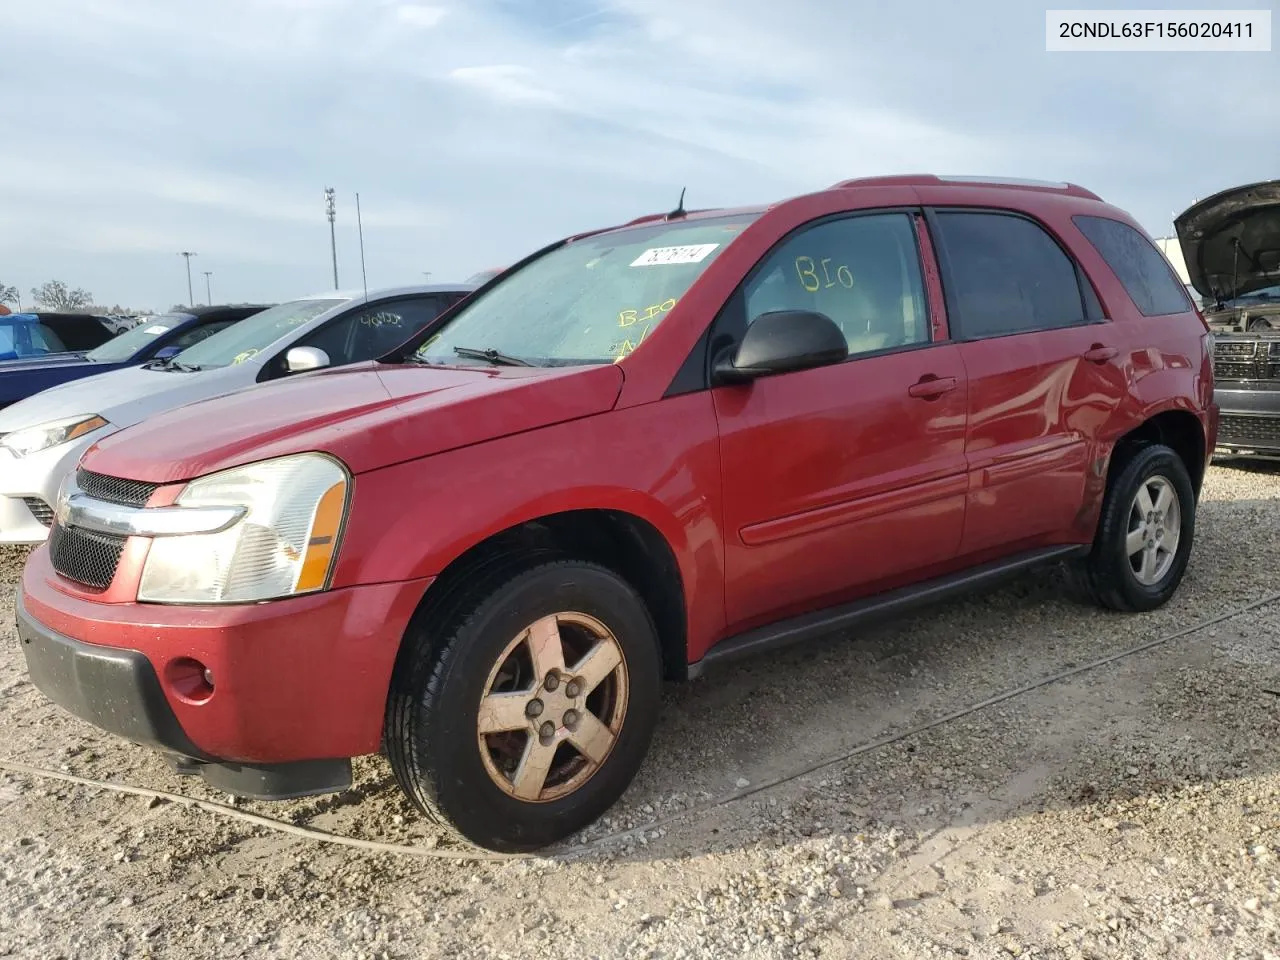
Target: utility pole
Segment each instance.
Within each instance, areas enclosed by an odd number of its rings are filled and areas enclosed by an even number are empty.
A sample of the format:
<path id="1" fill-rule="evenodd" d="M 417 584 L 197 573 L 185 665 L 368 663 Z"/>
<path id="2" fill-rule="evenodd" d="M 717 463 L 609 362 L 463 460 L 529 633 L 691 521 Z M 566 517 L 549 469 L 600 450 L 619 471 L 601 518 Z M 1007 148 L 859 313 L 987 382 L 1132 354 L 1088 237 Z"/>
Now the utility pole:
<path id="1" fill-rule="evenodd" d="M 332 261 L 335 290 L 339 288 L 338 268 L 336 254 L 336 242 L 335 225 L 336 211 L 335 192 L 333 188 L 327 186 L 324 191 L 327 218 L 330 224 Z"/>
<path id="2" fill-rule="evenodd" d="M 428 280 L 428 282 L 431 275 L 431 271 L 423 271 L 424 278 Z"/>
<path id="3" fill-rule="evenodd" d="M 192 282 L 190 266 L 190 257 L 197 256 L 197 252 L 183 251 L 178 254 L 185 258 L 187 275 L 189 296 L 188 303 L 189 306 L 194 306 L 194 297 L 192 287 Z"/>
<path id="4" fill-rule="evenodd" d="M 211 290 L 210 279 L 212 275 L 212 271 L 203 271 L 203 274 L 206 280 L 206 287 L 207 301 L 208 305 L 212 306 Z"/>

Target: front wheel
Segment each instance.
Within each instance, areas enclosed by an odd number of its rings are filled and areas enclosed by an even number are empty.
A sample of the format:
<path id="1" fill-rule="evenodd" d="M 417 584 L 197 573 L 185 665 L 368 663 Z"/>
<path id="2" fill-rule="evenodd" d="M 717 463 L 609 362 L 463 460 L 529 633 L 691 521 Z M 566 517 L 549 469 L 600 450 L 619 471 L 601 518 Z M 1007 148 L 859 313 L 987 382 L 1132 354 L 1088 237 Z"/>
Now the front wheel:
<path id="1" fill-rule="evenodd" d="M 426 815 L 474 844 L 499 851 L 528 851 L 553 843 L 591 823 L 615 802 L 637 773 L 651 738 L 660 697 L 660 658 L 657 636 L 646 607 L 633 588 L 614 573 L 594 564 L 557 560 L 475 588 L 457 602 L 438 634 L 428 626 L 412 628 L 393 681 L 386 727 L 388 755 L 401 788 Z"/>
<path id="2" fill-rule="evenodd" d="M 1174 450 L 1164 445 L 1149 445 L 1137 451 L 1108 486 L 1092 551 L 1079 566 L 1080 579 L 1093 599 L 1102 606 L 1128 612 L 1142 612 L 1159 608 L 1172 597 L 1183 577 L 1190 556 L 1195 530 L 1196 496 L 1186 466 Z"/>

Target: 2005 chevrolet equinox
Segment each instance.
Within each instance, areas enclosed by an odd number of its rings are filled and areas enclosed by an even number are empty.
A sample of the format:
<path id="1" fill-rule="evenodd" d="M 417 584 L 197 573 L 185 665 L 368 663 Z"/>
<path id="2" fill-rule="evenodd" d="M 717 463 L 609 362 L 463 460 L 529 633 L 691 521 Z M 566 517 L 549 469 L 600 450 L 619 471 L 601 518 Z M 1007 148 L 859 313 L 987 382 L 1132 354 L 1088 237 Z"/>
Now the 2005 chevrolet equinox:
<path id="1" fill-rule="evenodd" d="M 1209 331 L 1166 261 L 1131 217 L 1077 185 L 916 176 L 855 180 L 762 208 L 662 213 L 558 242 L 514 265 L 382 360 L 266 385 L 162 414 L 91 446 L 59 494 L 51 537 L 29 557 L 17 604 L 19 634 L 33 680 L 50 699 L 110 732 L 163 750 L 222 790 L 273 799 L 345 789 L 353 757 L 385 750 L 401 787 L 424 812 L 471 842 L 498 850 L 535 850 L 580 829 L 612 805 L 635 775 L 652 737 L 662 679 L 685 679 L 711 663 L 865 622 L 1047 561 L 1067 561 L 1099 604 L 1124 611 L 1147 611 L 1169 600 L 1189 563 L 1199 490 L 1217 430 Z"/>

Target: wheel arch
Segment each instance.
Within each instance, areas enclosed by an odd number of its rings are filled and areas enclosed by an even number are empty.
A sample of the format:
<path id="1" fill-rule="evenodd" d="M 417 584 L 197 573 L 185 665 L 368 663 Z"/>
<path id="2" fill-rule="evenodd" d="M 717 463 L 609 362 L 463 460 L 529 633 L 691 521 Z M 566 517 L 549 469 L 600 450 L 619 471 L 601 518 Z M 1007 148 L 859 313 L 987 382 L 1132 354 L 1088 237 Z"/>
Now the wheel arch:
<path id="1" fill-rule="evenodd" d="M 428 620 L 455 602 L 480 571 L 500 563 L 513 570 L 553 555 L 596 563 L 618 574 L 638 592 L 652 616 L 659 643 L 664 679 L 679 681 L 688 678 L 688 626 L 686 584 L 675 549 L 655 523 L 637 513 L 616 508 L 594 507 L 557 511 L 514 522 L 466 547 L 445 565 L 424 594 L 414 617 L 416 621 Z"/>
<path id="2" fill-rule="evenodd" d="M 1195 413 L 1179 407 L 1174 407 L 1149 413 L 1141 423 L 1117 439 L 1112 450 L 1107 472 L 1108 487 L 1138 451 L 1153 444 L 1162 444 L 1174 450 L 1183 462 L 1191 479 L 1194 492 L 1198 498 L 1202 488 L 1206 466 L 1207 451 L 1204 425 Z"/>

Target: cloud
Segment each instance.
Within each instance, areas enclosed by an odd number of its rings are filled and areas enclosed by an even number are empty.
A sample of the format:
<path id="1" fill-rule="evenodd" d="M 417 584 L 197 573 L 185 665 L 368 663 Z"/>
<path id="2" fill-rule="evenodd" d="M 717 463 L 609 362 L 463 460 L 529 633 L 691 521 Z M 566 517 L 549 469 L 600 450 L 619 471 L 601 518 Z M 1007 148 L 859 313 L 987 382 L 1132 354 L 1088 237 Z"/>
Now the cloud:
<path id="1" fill-rule="evenodd" d="M 514 104 L 531 103 L 555 104 L 560 102 L 560 96 L 537 85 L 535 70 L 514 64 L 496 64 L 494 65 L 461 67 L 452 69 L 448 75 L 452 80 L 475 89 L 499 101 Z"/>
<path id="2" fill-rule="evenodd" d="M 443 7 L 419 4 L 402 4 L 395 7 L 395 16 L 400 22 L 410 26 L 426 29 L 434 27 L 441 22 L 448 13 Z"/>
<path id="3" fill-rule="evenodd" d="M 1271 159 L 1280 154 L 1280 106 L 1267 92 L 1277 68 L 1267 56 L 1051 54 L 1044 52 L 1043 11 L 1014 0 L 921 8 L 824 0 L 423 0 L 45 0 L 6 7 L 4 69 L 18 95 L 0 98 L 0 227 L 0 281 L 25 288 L 56 275 L 117 302 L 165 306 L 186 295 L 173 250 L 196 249 L 221 295 L 279 299 L 332 282 L 322 188 L 338 190 L 338 254 L 343 278 L 359 275 L 353 194 L 361 193 L 370 284 L 455 277 L 516 258 L 558 236 L 670 207 L 686 185 L 692 207 L 767 202 L 859 175 L 908 171 L 1003 174 L 1079 181 L 1132 212 L 1154 232 L 1166 232 L 1172 213 L 1215 189 L 1273 175 Z"/>

